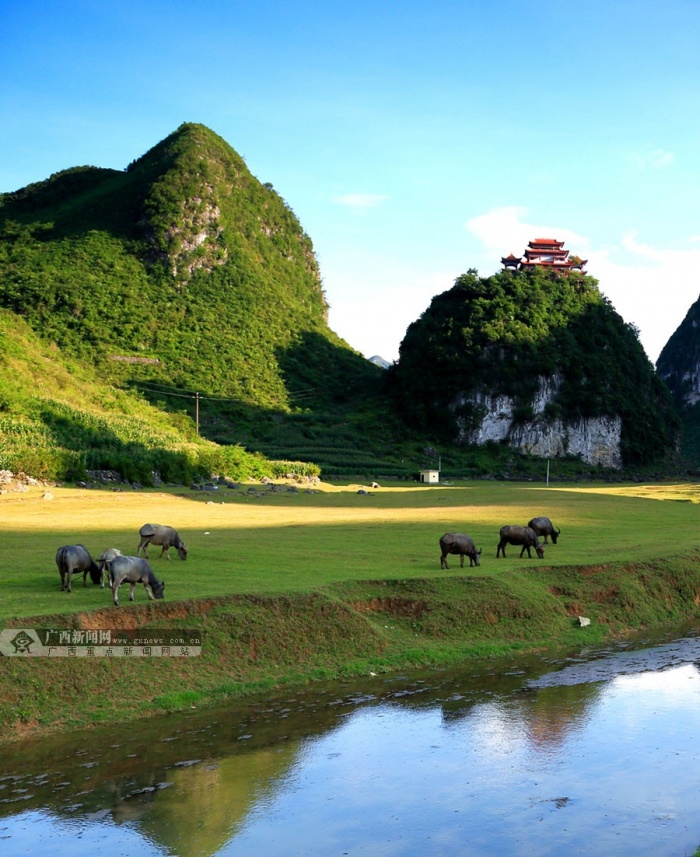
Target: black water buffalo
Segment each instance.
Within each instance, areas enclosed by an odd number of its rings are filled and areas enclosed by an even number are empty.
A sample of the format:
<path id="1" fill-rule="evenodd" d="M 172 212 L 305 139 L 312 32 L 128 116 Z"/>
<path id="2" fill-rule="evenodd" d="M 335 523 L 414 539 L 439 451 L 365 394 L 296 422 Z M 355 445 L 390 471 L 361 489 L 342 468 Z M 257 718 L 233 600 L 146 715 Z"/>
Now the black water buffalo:
<path id="1" fill-rule="evenodd" d="M 118 549 L 114 548 L 110 548 L 103 551 L 97 561 L 98 568 L 100 573 L 100 582 L 101 588 L 104 588 L 104 582 L 107 569 L 107 563 L 116 557 L 122 555 L 122 552 Z"/>
<path id="2" fill-rule="evenodd" d="M 175 547 L 181 559 L 186 561 L 187 555 L 187 548 L 180 538 L 176 530 L 171 527 L 157 524 L 146 524 L 141 527 L 139 534 L 141 538 L 137 551 L 137 557 L 143 549 L 144 557 L 149 558 L 146 549 L 149 544 L 153 544 L 157 546 L 162 546 L 160 557 L 165 553 L 167 559 L 170 559 L 169 551 L 171 547 Z"/>
<path id="3" fill-rule="evenodd" d="M 460 566 L 464 568 L 464 557 L 468 556 L 470 560 L 470 567 L 480 565 L 480 561 L 481 549 L 477 551 L 473 540 L 469 535 L 454 533 L 445 533 L 439 540 L 441 551 L 441 569 L 450 569 L 446 559 L 448 554 L 460 555 Z"/>
<path id="4" fill-rule="evenodd" d="M 82 544 L 61 546 L 57 551 L 55 559 L 61 578 L 61 590 L 71 592 L 71 577 L 73 573 L 83 573 L 83 585 L 86 586 L 86 577 L 89 572 L 93 584 L 100 584 L 101 574 L 98 567 L 87 550 Z"/>
<path id="5" fill-rule="evenodd" d="M 134 590 L 138 582 L 143 584 L 150 600 L 163 599 L 165 582 L 157 579 L 146 559 L 138 557 L 118 555 L 106 563 L 108 569 L 109 581 L 112 592 L 114 604 L 118 606 L 118 590 L 121 584 L 127 581 L 130 585 L 129 601 L 134 601 Z"/>
<path id="6" fill-rule="evenodd" d="M 548 536 L 551 536 L 552 543 L 556 544 L 559 535 L 561 531 L 555 528 L 548 517 L 537 517 L 530 520 L 527 526 L 535 531 L 538 537 L 544 537 L 544 544 L 548 544 Z"/>
<path id="7" fill-rule="evenodd" d="M 540 559 L 544 559 L 544 547 L 540 543 L 537 535 L 534 530 L 528 527 L 513 525 L 508 525 L 500 528 L 500 540 L 497 549 L 497 559 L 501 551 L 504 558 L 506 557 L 505 548 L 506 544 L 521 545 L 520 557 L 522 557 L 525 550 L 527 550 L 529 559 L 531 556 L 531 547 L 535 548 L 537 555 Z"/>

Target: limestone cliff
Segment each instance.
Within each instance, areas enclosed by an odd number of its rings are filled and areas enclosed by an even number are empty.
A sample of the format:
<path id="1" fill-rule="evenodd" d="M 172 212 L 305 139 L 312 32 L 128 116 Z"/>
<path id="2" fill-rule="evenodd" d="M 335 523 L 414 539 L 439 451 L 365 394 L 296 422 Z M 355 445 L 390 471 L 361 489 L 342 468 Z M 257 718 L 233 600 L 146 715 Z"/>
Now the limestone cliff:
<path id="1" fill-rule="evenodd" d="M 507 395 L 493 396 L 480 391 L 468 397 L 457 397 L 452 407 L 458 414 L 467 404 L 483 413 L 480 424 L 470 429 L 464 425 L 464 420 L 457 415 L 458 441 L 479 445 L 489 442 L 504 442 L 523 452 L 545 458 L 574 456 L 591 465 L 617 469 L 622 467 L 621 441 L 622 421 L 620 416 L 581 417 L 565 420 L 559 417 L 552 419 L 546 418 L 546 407 L 552 403 L 559 385 L 559 378 L 540 378 L 540 386 L 532 401 L 533 418 L 524 422 L 516 422 L 517 407 L 515 398 Z"/>

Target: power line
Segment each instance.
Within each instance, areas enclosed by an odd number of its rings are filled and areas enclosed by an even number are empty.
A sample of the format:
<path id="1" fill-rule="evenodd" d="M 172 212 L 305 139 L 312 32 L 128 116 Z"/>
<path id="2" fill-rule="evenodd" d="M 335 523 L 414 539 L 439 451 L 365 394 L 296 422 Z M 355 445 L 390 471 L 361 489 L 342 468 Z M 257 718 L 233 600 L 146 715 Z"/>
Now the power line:
<path id="1" fill-rule="evenodd" d="M 209 396 L 196 392 L 174 392 L 168 388 L 160 389 L 138 385 L 137 390 L 145 392 L 150 392 L 166 396 L 178 397 L 212 401 L 232 402 L 245 403 L 244 399 L 219 396 Z M 294 399 L 305 398 L 312 396 L 317 392 L 317 388 L 308 388 L 303 390 L 290 392 L 290 398 Z"/>

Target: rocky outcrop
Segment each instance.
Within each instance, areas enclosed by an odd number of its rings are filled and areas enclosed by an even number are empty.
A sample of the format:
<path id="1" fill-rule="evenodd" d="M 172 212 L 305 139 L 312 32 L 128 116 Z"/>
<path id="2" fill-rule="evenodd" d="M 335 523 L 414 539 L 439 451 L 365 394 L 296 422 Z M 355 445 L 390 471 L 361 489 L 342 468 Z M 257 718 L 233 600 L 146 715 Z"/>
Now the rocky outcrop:
<path id="1" fill-rule="evenodd" d="M 463 419 L 457 418 L 460 442 L 482 445 L 490 441 L 505 442 L 523 452 L 545 458 L 552 458 L 573 455 L 592 465 L 618 469 L 622 467 L 621 442 L 622 419 L 618 416 L 607 416 L 569 420 L 546 418 L 545 407 L 552 402 L 560 384 L 560 379 L 556 376 L 550 378 L 540 378 L 539 387 L 532 401 L 533 418 L 524 422 L 515 420 L 516 407 L 512 396 L 494 396 L 480 392 L 457 398 L 452 406 L 456 411 L 468 404 L 481 418 L 477 426 L 467 428 Z"/>
<path id="2" fill-rule="evenodd" d="M 681 381 L 684 386 L 685 391 L 684 402 L 685 405 L 691 407 L 700 401 L 700 363 L 692 369 L 686 372 L 681 377 Z"/>
<path id="3" fill-rule="evenodd" d="M 672 345 L 676 345 L 675 354 L 668 346 L 660 355 L 657 369 L 660 376 L 668 386 L 680 408 L 690 408 L 700 402 L 700 355 L 697 348 L 691 344 L 683 348 L 680 342 L 671 340 Z"/>

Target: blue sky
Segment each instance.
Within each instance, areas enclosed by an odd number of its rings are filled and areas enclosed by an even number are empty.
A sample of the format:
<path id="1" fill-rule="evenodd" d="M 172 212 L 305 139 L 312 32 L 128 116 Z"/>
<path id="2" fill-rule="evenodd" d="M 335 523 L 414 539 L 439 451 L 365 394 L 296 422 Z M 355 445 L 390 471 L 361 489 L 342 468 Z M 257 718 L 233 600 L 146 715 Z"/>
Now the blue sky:
<path id="1" fill-rule="evenodd" d="M 243 156 L 256 178 L 274 183 L 314 242 L 329 303 L 331 327 L 361 353 L 395 359 L 407 326 L 468 267 L 488 276 L 499 269 L 501 255 L 521 254 L 530 238 L 554 236 L 588 261 L 588 270 L 625 320 L 637 325 L 643 345 L 653 361 L 700 294 L 700 51 L 700 5 L 694 0 L 557 0 L 484 2 L 441 0 L 357 0 L 353 3 L 201 0 L 198 5 L 177 0 L 122 0 L 114 4 L 89 0 L 4 0 L 0 34 L 0 192 L 11 191 L 65 168 L 85 164 L 122 169 L 186 121 L 205 123 Z"/>

